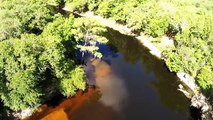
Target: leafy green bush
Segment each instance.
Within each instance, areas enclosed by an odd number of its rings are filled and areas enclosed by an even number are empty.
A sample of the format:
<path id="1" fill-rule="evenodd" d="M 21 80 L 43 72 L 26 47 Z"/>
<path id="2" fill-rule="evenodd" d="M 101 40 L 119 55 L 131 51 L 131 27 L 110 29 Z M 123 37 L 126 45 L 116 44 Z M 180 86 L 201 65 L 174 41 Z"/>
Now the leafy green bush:
<path id="1" fill-rule="evenodd" d="M 60 85 L 59 85 L 61 93 L 65 96 L 70 97 L 68 96 L 73 96 L 78 89 L 85 90 L 86 82 L 85 83 L 84 71 L 81 67 L 77 67 L 73 70 L 72 70 L 66 78 L 61 80 L 60 83 Z"/>
<path id="2" fill-rule="evenodd" d="M 213 71 L 212 73 L 213 70 L 212 69 L 208 67 L 205 67 L 201 69 L 200 72 L 197 77 L 197 81 L 199 85 L 200 85 L 202 89 L 207 90 L 212 89 L 213 81 Z"/>

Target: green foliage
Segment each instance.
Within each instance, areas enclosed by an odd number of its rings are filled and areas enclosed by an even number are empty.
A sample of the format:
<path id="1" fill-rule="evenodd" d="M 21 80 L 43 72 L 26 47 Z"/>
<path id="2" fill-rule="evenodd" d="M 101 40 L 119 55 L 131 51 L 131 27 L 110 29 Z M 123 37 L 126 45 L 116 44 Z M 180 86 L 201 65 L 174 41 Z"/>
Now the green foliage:
<path id="1" fill-rule="evenodd" d="M 63 17 L 63 16 L 59 14 L 55 19 L 54 22 L 48 24 L 45 28 L 42 34 L 43 36 L 47 36 L 49 35 L 54 36 L 58 36 L 61 40 L 66 41 L 70 40 L 71 39 L 73 35 L 72 31 L 73 21 L 74 23 L 74 18 L 75 17 L 71 16 L 67 19 Z"/>
<path id="2" fill-rule="evenodd" d="M 29 34 L 24 34 L 20 35 L 20 39 L 15 39 L 15 38 L 0 42 L 0 75 L 1 73 L 0 82 L 0 97 L 4 104 L 6 106 L 15 111 L 21 110 L 25 109 L 29 107 L 34 107 L 38 105 L 43 97 L 49 93 L 48 89 L 54 89 L 61 92 L 64 95 L 68 97 L 75 94 L 76 90 L 80 89 L 84 90 L 86 85 L 85 80 L 84 72 L 83 68 L 76 65 L 75 60 L 76 58 L 75 53 L 80 47 L 81 51 L 89 51 L 97 57 L 103 56 L 98 52 L 98 47 L 91 43 L 102 42 L 106 42 L 106 39 L 102 35 L 105 30 L 105 28 L 95 21 L 81 18 L 76 19 L 72 16 L 66 18 L 59 14 L 54 16 L 54 21 L 48 24 L 43 29 L 42 27 L 43 32 L 39 35 Z M 87 45 L 82 45 L 82 43 L 86 43 Z M 84 38 L 88 37 L 88 39 Z"/>
<path id="3" fill-rule="evenodd" d="M 48 66 L 49 64 L 54 75 L 58 80 L 58 84 L 57 87 L 65 96 L 69 97 L 70 95 L 74 95 L 76 90 L 81 89 L 85 89 L 85 85 L 84 72 L 82 68 L 76 66 L 75 63 L 75 51 L 78 39 L 74 39 L 74 37 L 73 32 L 72 34 L 73 28 L 74 19 L 71 15 L 71 17 L 67 19 L 60 17 L 59 17 L 52 23 L 48 24 L 41 36 L 43 37 L 42 42 L 43 40 L 45 50 L 41 56 L 39 60 L 43 62 L 41 63 Z M 68 56 L 71 55 L 73 56 Z"/>
<path id="4" fill-rule="evenodd" d="M 50 4 L 59 5 L 62 0 L 0 0 L 0 80 L 0 98 L 4 105 L 16 111 L 25 109 L 29 107 L 33 107 L 39 104 L 43 96 L 49 94 L 46 89 L 55 85 L 57 85 L 52 88 L 66 96 L 74 95 L 77 89 L 85 90 L 84 70 L 75 63 L 76 58 L 75 53 L 78 48 L 83 52 L 90 52 L 96 57 L 102 57 L 96 43 L 104 43 L 108 41 L 103 35 L 106 29 L 96 21 L 84 18 L 75 18 L 71 15 L 68 19 L 59 14 L 53 16 L 52 11 L 48 8 Z M 67 7 L 73 12 L 83 12 L 87 10 L 91 10 L 104 17 L 113 19 L 131 28 L 134 32 L 138 33 L 143 32 L 154 37 L 159 39 L 162 35 L 166 34 L 173 37 L 176 43 L 175 48 L 167 49 L 163 52 L 168 66 L 171 71 L 178 72 L 182 71 L 188 73 L 197 79 L 198 84 L 205 90 L 212 89 L 213 49 L 213 6 L 212 1 L 208 0 L 134 0 L 65 0 Z"/>
<path id="5" fill-rule="evenodd" d="M 110 18 L 111 13 L 111 9 L 114 9 L 115 7 L 114 0 L 106 0 L 108 1 L 105 0 L 104 1 L 100 3 L 96 12 L 96 13 L 100 15 L 108 18 L 109 16 Z"/>
<path id="6" fill-rule="evenodd" d="M 42 35 L 44 38 L 48 36 L 53 36 L 57 37 L 62 44 L 61 48 L 65 49 L 64 53 L 65 57 L 72 59 L 75 59 L 75 53 L 77 41 L 78 40 L 74 39 L 74 34 L 72 32 L 73 27 L 74 17 L 72 17 L 72 16 L 67 19 L 59 15 L 54 21 L 54 22 L 48 24 L 44 30 L 42 34 Z"/>
<path id="7" fill-rule="evenodd" d="M 176 72 L 185 72 L 196 78 L 199 84 L 203 89 L 209 89 L 211 85 L 210 80 L 212 74 L 213 64 L 213 23 L 212 25 L 213 17 L 213 2 L 210 0 L 144 0 L 96 0 L 92 2 L 88 0 L 83 4 L 95 13 L 104 17 L 112 19 L 131 28 L 134 32 L 138 34 L 142 32 L 151 36 L 159 40 L 163 35 L 167 35 L 173 38 L 175 42 L 175 48 L 163 49 L 163 55 L 166 60 L 166 63 L 170 70 Z M 86 46 L 82 46 L 82 50 L 90 49 Z M 89 50 L 94 51 L 98 49 L 94 47 Z M 82 39 L 83 35 L 82 33 L 81 37 Z"/>
<path id="8" fill-rule="evenodd" d="M 104 36 L 103 38 L 103 34 L 106 30 L 105 28 L 96 21 L 89 19 L 81 18 L 77 18 L 79 19 L 75 19 L 75 21 L 73 25 L 74 29 L 72 31 L 73 35 L 74 34 L 76 35 L 74 36 L 76 40 L 79 40 L 79 43 L 82 43 L 76 46 L 83 52 L 88 52 L 92 53 L 95 57 L 101 58 L 102 56 L 102 55 L 98 50 L 100 49 L 95 45 L 98 43 L 106 43 L 107 41 L 107 40 Z"/>
<path id="9" fill-rule="evenodd" d="M 44 0 L 32 0 L 28 1 L 24 0 L 1 0 L 0 9 L 0 40 L 4 40 L 13 37 L 18 37 L 21 33 L 28 32 L 32 32 L 42 30 L 44 27 L 52 18 L 51 19 L 52 14 L 50 10 L 46 7 L 48 6 L 46 1 Z"/>
<path id="10" fill-rule="evenodd" d="M 73 71 L 71 71 L 65 79 L 62 79 L 59 86 L 60 86 L 61 93 L 65 96 L 70 97 L 68 96 L 73 96 L 78 89 L 85 90 L 85 85 L 86 87 L 85 83 L 86 84 L 84 80 L 85 80 L 84 74 L 84 70 L 80 67 L 76 67 Z"/>
<path id="11" fill-rule="evenodd" d="M 47 0 L 48 4 L 56 6 L 60 4 L 61 4 L 62 0 L 48 0 L 48 2 Z"/>
<path id="12" fill-rule="evenodd" d="M 182 67 L 183 67 L 183 65 L 180 57 L 176 55 L 178 54 L 173 52 L 169 52 L 165 54 L 167 54 L 167 56 L 166 63 L 169 68 L 171 72 L 179 72 L 177 71 L 182 72 L 184 71 Z"/>
<path id="13" fill-rule="evenodd" d="M 25 109 L 29 107 L 33 107 L 38 104 L 40 100 L 40 96 L 42 95 L 40 87 L 38 85 L 39 78 L 39 74 L 37 71 L 39 64 L 37 61 L 39 59 L 35 59 L 43 50 L 41 47 L 41 43 L 35 39 L 35 36 L 31 36 L 26 40 L 22 40 L 16 39 L 3 42 L 0 43 L 0 52 L 1 50 L 0 59 L 1 63 L 0 72 L 1 76 L 0 96 L 1 98 L 4 103 L 4 105 L 16 111 L 21 109 Z"/>
<path id="14" fill-rule="evenodd" d="M 212 88 L 213 78 L 213 70 L 212 69 L 208 67 L 205 67 L 201 69 L 200 72 L 197 77 L 197 81 L 199 85 L 200 85 L 202 89 L 206 90 L 210 90 Z"/>
<path id="15" fill-rule="evenodd" d="M 19 36 L 22 32 L 22 25 L 18 18 L 14 18 L 15 14 L 16 13 L 9 11 L 5 10 L 1 10 L 0 8 L 0 40 L 4 40 L 10 38 L 10 37 L 14 37 Z M 1 9 L 1 5 L 0 7 Z"/>
<path id="16" fill-rule="evenodd" d="M 85 86 L 83 70 L 75 69 L 75 64 L 72 59 L 66 58 L 64 54 L 66 50 L 63 45 L 61 39 L 56 36 L 52 36 L 50 35 L 45 37 L 32 35 L 24 35 L 19 39 L 14 39 L 3 42 L 0 43 L 1 48 L 0 49 L 1 52 L 0 57 L 1 65 L 0 63 L 1 83 L 0 92 L 1 98 L 4 103 L 4 105 L 16 111 L 21 109 L 21 110 L 25 109 L 29 107 L 33 107 L 40 103 L 41 95 L 49 94 L 44 92 L 43 87 L 42 81 L 47 82 L 51 85 L 52 81 L 47 79 L 43 74 L 45 74 L 47 69 L 51 69 L 52 74 L 59 83 L 65 79 L 70 79 L 71 77 L 73 81 L 70 84 L 75 86 L 75 89 L 83 89 Z M 59 85 L 54 89 L 61 89 Z M 71 74 L 73 76 L 67 76 L 67 74 Z M 66 91 L 66 88 L 63 89 Z"/>
<path id="17" fill-rule="evenodd" d="M 171 71 L 180 72 L 178 71 L 183 71 L 190 74 L 191 75 L 196 78 L 199 84 L 204 90 L 208 88 L 209 89 L 211 85 L 208 81 L 212 81 L 207 79 L 206 80 L 202 79 L 212 74 L 210 70 L 207 75 L 206 70 L 202 70 L 204 68 L 208 68 L 213 69 L 212 56 L 213 49 L 212 44 L 213 30 L 212 21 L 213 15 L 211 11 L 207 11 L 205 6 L 202 7 L 202 8 L 191 5 L 192 3 L 188 2 L 188 4 L 186 1 L 185 6 L 179 6 L 183 8 L 177 12 L 176 18 L 175 16 L 174 21 L 176 23 L 179 32 L 175 35 L 175 39 L 177 43 L 175 49 L 165 54 L 167 57 L 167 64 Z M 182 15 L 183 11 L 186 14 Z M 201 71 L 199 74 L 200 69 Z"/>
<path id="18" fill-rule="evenodd" d="M 69 10 L 73 12 L 76 11 L 84 11 L 85 8 L 86 10 L 87 0 L 65 0 L 67 6 Z"/>
<path id="19" fill-rule="evenodd" d="M 68 52 L 71 52 L 78 48 L 83 52 L 88 52 L 92 53 L 95 57 L 102 57 L 101 53 L 97 50 L 100 49 L 96 46 L 95 46 L 97 42 L 101 43 L 105 43 L 108 41 L 107 40 L 104 36 L 103 38 L 103 34 L 106 30 L 105 28 L 96 21 L 90 19 L 80 18 L 76 18 L 75 20 L 73 16 L 68 17 L 70 18 L 68 19 L 64 18 L 60 16 L 52 23 L 48 24 L 48 26 L 44 29 L 43 36 L 49 36 L 49 35 L 53 36 L 57 36 L 64 43 L 70 42 L 70 45 L 68 46 L 67 47 L 65 43 L 64 46 L 68 50 L 72 50 Z M 54 29 L 57 28 L 57 30 Z"/>

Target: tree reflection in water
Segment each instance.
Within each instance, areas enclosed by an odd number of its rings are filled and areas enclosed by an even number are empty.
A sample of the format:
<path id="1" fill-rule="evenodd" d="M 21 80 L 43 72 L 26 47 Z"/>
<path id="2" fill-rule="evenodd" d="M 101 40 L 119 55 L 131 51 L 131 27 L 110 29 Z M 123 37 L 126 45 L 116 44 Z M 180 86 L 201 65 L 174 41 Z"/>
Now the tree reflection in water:
<path id="1" fill-rule="evenodd" d="M 149 74 L 154 74 L 156 80 L 154 80 L 150 81 L 150 84 L 154 89 L 159 96 L 160 98 L 161 103 L 171 110 L 177 112 L 185 112 L 189 111 L 189 101 L 181 92 L 177 90 L 180 83 L 178 82 L 178 78 L 176 77 L 174 73 L 169 72 L 166 66 L 163 61 L 162 61 L 150 54 L 148 49 L 144 47 L 141 42 L 137 40 L 130 36 L 127 36 L 120 33 L 109 28 L 108 31 L 110 32 L 106 33 L 106 35 L 109 40 L 109 44 L 112 45 L 117 48 L 118 51 L 123 54 L 124 58 L 128 63 L 133 64 L 139 62 L 141 62 L 142 67 L 145 68 L 146 73 Z"/>
<path id="2" fill-rule="evenodd" d="M 109 47 L 100 44 L 100 50 L 105 57 L 101 60 L 93 60 L 87 63 L 87 68 L 85 68 L 88 73 L 89 83 L 98 86 L 98 88 L 90 88 L 85 92 L 79 91 L 77 95 L 71 98 L 65 100 L 55 107 L 42 105 L 41 111 L 37 111 L 32 117 L 38 119 L 44 118 L 46 119 L 51 118 L 55 115 L 58 116 L 63 115 L 64 119 L 66 120 L 66 117 L 76 120 L 130 120 L 135 118 L 146 119 L 170 118 L 175 120 L 186 119 L 189 115 L 189 101 L 182 93 L 177 90 L 178 82 L 174 74 L 169 72 L 164 63 L 164 62 L 151 55 L 147 49 L 141 45 L 141 43 L 132 37 L 124 35 L 110 29 L 108 29 L 106 36 L 109 40 Z"/>

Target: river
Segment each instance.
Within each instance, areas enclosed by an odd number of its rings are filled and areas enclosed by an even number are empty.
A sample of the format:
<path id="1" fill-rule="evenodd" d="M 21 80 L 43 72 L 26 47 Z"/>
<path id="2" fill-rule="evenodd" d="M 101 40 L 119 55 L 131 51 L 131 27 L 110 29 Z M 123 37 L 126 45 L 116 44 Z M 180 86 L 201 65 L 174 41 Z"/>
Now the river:
<path id="1" fill-rule="evenodd" d="M 158 59 L 150 54 L 148 50 L 142 46 L 140 42 L 131 37 L 119 33 L 110 29 L 106 35 L 109 40 L 109 45 L 99 44 L 100 50 L 103 54 L 103 59 L 90 59 L 85 68 L 87 72 L 88 84 L 98 86 L 96 87 L 89 87 L 86 92 L 78 91 L 77 95 L 73 97 L 61 100 L 56 105 L 43 104 L 38 110 L 30 119 L 57 120 L 133 120 L 191 120 L 190 109 L 190 102 L 177 88 L 180 83 L 174 73 L 169 72 L 163 61 Z"/>

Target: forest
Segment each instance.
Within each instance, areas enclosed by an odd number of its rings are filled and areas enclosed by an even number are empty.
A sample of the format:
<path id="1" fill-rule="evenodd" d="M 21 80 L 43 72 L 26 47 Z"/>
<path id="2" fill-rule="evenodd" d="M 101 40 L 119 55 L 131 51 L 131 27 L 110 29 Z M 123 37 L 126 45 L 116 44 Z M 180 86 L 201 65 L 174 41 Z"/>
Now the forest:
<path id="1" fill-rule="evenodd" d="M 151 37 L 150 41 L 161 50 L 166 64 L 171 72 L 185 72 L 194 78 L 199 88 L 212 102 L 213 96 L 213 5 L 213 1 L 209 0 L 26 0 L 0 0 L 0 92 L 1 105 L 5 108 L 1 109 L 1 113 L 6 113 L 14 111 L 16 112 L 30 108 L 35 109 L 54 94 L 62 94 L 66 97 L 75 95 L 76 90 L 86 90 L 86 78 L 84 70 L 77 54 L 79 50 L 82 56 L 86 53 L 90 53 L 95 58 L 103 57 L 96 45 L 98 43 L 107 43 L 108 40 L 103 35 L 108 29 L 95 20 L 82 17 L 76 17 L 73 13 L 83 13 L 87 11 L 91 11 L 98 15 L 115 21 L 130 28 L 132 32 L 138 35 L 145 35 Z M 174 44 L 167 47 L 160 46 L 162 36 L 167 36 L 174 40 Z M 71 13 L 67 16 L 61 12 L 66 5 Z"/>

